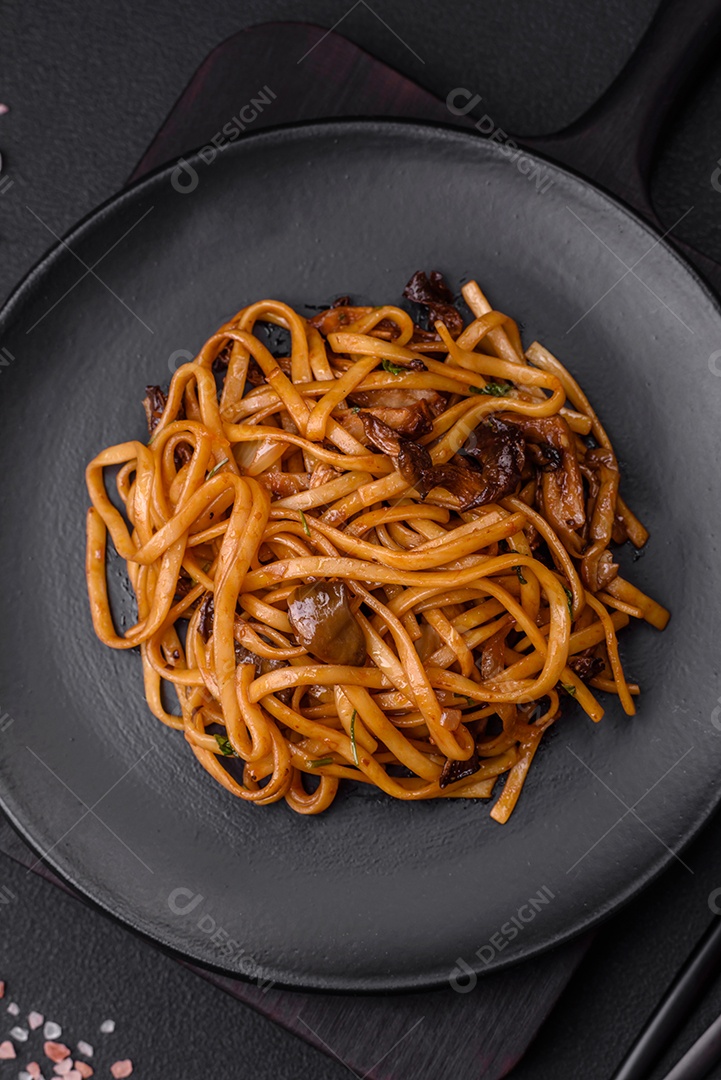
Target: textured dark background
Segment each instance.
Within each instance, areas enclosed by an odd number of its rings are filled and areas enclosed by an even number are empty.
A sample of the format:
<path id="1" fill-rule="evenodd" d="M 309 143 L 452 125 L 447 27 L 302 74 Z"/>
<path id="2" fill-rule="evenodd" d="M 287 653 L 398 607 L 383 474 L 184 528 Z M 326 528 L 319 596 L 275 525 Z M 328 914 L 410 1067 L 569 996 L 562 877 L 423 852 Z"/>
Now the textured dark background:
<path id="1" fill-rule="evenodd" d="M 387 0 L 354 6 L 329 0 L 157 1 L 5 0 L 0 11 L 0 99 L 12 110 L 0 119 L 0 151 L 13 186 L 0 196 L 0 297 L 4 297 L 48 246 L 48 235 L 28 207 L 61 233 L 122 185 L 198 64 L 216 43 L 243 27 L 272 20 L 303 20 L 330 27 L 342 18 L 339 31 L 442 97 L 461 84 L 483 95 L 483 108 L 505 129 L 516 134 L 542 134 L 562 127 L 590 105 L 623 65 L 656 9 L 655 0 L 584 0 L 466 0 L 454 3 Z M 0 856 L 0 977 L 24 1010 L 35 1006 L 63 1022 L 69 1033 L 100 1043 L 96 1025 L 109 1015 L 118 1022 L 110 1057 L 134 1057 L 137 1076 L 160 1080 L 249 1077 L 256 1080 L 348 1077 L 348 1068 L 303 1045 L 118 926 Z M 721 884 L 721 822 L 713 822 L 684 857 L 694 874 L 678 866 L 605 927 L 527 1057 L 512 1075 L 517 1080 L 606 1080 L 686 952 L 710 918 L 707 895 Z M 669 225 L 693 206 L 682 225 L 682 236 L 721 261 L 721 195 L 709 181 L 721 154 L 721 58 L 698 75 L 668 127 L 654 174 L 653 196 L 661 218 Z M 721 1010 L 719 983 L 670 1052 L 666 1067 Z M 0 1077 L 17 1075 L 13 1063 L 1 1063 Z M 399 32 L 426 63 L 422 63 L 393 35 Z M 0 1038 L 8 1028 L 0 1005 Z"/>

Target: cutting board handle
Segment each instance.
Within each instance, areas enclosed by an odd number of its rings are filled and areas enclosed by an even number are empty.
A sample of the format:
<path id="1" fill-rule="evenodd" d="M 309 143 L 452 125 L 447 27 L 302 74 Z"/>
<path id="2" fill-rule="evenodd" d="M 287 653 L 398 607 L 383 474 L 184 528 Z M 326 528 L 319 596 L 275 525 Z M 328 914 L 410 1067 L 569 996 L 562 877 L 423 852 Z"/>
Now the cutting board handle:
<path id="1" fill-rule="evenodd" d="M 571 168 L 619 197 L 657 228 L 663 229 L 653 208 L 650 193 L 650 177 L 658 140 L 669 111 L 683 86 L 716 44 L 721 27 L 721 2 L 717 0 L 662 0 L 658 11 L 629 61 L 605 93 L 583 116 L 564 130 L 553 135 L 521 140 L 525 146 Z M 689 245 L 674 239 L 675 243 L 721 293 L 721 267 Z"/>

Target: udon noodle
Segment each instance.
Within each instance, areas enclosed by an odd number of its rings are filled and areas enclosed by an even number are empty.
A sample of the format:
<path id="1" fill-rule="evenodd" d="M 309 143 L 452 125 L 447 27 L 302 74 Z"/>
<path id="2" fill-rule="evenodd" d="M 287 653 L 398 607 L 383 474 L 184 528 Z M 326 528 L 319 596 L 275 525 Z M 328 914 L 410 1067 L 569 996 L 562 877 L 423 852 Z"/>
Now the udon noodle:
<path id="1" fill-rule="evenodd" d="M 418 272 L 405 289 L 415 315 L 398 306 L 355 307 L 345 298 L 309 319 L 277 300 L 247 305 L 208 339 L 195 360 L 176 369 L 167 393 L 149 386 L 145 402 L 151 436 L 107 448 L 88 465 L 87 578 L 94 627 L 100 640 L 116 650 L 139 647 L 148 707 L 161 722 L 182 732 L 200 764 L 234 796 L 260 805 L 284 800 L 297 813 L 316 814 L 330 806 L 342 780 L 366 783 L 400 800 L 497 797 L 490 816 L 505 823 L 513 810 L 542 737 L 572 699 L 595 722 L 604 715 L 597 693 L 614 694 L 630 716 L 639 687 L 625 680 L 616 635 L 634 618 L 663 630 L 669 613 L 621 576 L 611 546 L 628 541 L 640 549 L 649 535 L 619 494 L 619 466 L 609 439 L 579 384 L 558 360 L 537 342 L 524 351 L 516 322 L 492 308 L 475 281 L 461 291 L 470 316 L 463 319 L 440 275 Z M 106 551 L 108 533 L 126 568 L 137 602 L 137 623 L 121 634 L 116 630 L 108 597 Z M 104 470 L 113 467 L 119 501 L 107 494 Z M 174 688 L 180 712 L 169 711 L 169 688 Z"/>

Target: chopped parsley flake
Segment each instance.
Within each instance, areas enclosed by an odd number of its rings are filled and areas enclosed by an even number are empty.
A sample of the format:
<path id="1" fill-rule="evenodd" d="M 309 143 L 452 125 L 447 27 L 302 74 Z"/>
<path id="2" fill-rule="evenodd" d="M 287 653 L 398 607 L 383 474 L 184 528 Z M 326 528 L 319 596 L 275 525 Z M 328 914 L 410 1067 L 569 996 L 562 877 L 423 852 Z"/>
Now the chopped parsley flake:
<path id="1" fill-rule="evenodd" d="M 227 465 L 229 458 L 225 457 L 213 467 L 207 475 L 206 479 L 208 480 L 212 478 L 226 463 Z"/>
<path id="2" fill-rule="evenodd" d="M 215 734 L 215 739 L 223 756 L 238 756 L 227 736 L 220 734 Z"/>
<path id="3" fill-rule="evenodd" d="M 404 372 L 404 368 L 384 358 L 381 365 L 382 369 L 393 375 L 400 375 Z"/>
<path id="4" fill-rule="evenodd" d="M 480 387 L 473 385 L 468 387 L 469 392 L 477 394 L 499 397 L 507 395 L 514 387 L 510 384 L 505 385 L 497 383 L 488 383 L 485 387 Z"/>

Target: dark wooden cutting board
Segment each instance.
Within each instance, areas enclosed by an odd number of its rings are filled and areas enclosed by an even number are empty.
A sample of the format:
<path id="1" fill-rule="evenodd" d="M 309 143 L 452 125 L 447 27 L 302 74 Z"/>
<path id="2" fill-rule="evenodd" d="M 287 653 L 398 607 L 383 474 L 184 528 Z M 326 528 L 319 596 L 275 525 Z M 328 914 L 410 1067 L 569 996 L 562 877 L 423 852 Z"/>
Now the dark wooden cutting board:
<path id="1" fill-rule="evenodd" d="M 451 1077 L 455 1080 L 495 1080 L 506 1075 L 523 1054 L 584 955 L 590 941 L 588 935 L 534 961 L 479 980 L 471 992 L 459 993 L 452 989 L 409 995 L 360 997 L 300 993 L 265 989 L 188 964 L 193 971 L 348 1066 L 350 1071 L 368 1080 Z M 269 24 L 240 32 L 214 50 L 198 70 L 131 176 L 132 181 L 196 148 L 207 145 L 209 160 L 238 135 L 241 124 L 248 132 L 280 124 L 329 117 L 391 116 L 469 125 L 474 121 L 451 113 L 442 102 L 335 33 L 304 24 Z M 5 821 L 0 829 L 0 850 L 62 888 L 67 888 L 26 846 Z"/>

